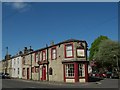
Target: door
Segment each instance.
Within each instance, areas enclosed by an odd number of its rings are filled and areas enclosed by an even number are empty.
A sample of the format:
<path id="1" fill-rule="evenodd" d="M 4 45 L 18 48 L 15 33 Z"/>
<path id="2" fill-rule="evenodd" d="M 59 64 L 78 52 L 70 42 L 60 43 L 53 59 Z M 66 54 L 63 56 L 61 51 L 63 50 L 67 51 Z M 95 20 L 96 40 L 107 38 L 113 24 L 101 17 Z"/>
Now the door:
<path id="1" fill-rule="evenodd" d="M 29 79 L 29 68 L 27 68 L 27 79 Z"/>
<path id="2" fill-rule="evenodd" d="M 44 65 L 42 68 L 42 80 L 46 80 L 46 67 Z"/>

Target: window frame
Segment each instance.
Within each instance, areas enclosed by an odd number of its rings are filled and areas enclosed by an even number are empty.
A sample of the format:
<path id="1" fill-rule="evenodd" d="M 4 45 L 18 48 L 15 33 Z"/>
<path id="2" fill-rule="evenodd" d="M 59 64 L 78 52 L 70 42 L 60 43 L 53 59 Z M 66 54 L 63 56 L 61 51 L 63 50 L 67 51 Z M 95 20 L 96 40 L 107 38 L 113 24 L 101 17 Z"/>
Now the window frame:
<path id="1" fill-rule="evenodd" d="M 74 64 L 69 64 L 65 64 L 65 77 L 70 78 L 74 78 L 75 76 Z M 72 70 L 70 70 L 71 68 L 71 66 L 69 65 L 72 65 Z"/>
<path id="2" fill-rule="evenodd" d="M 76 51 L 76 55 L 79 59 L 81 57 L 85 57 L 85 50 L 84 48 L 77 48 Z M 82 56 L 78 55 L 78 50 L 84 50 L 83 53 L 84 51 L 84 55 L 83 56 L 81 55 Z"/>
<path id="3" fill-rule="evenodd" d="M 23 68 L 22 75 L 24 78 L 25 76 L 25 68 Z"/>
<path id="4" fill-rule="evenodd" d="M 52 47 L 54 48 L 51 48 L 51 60 L 53 60 L 57 59 L 57 51 L 56 47 Z M 53 58 L 53 54 L 55 54 L 55 58 Z M 53 50 L 55 50 L 55 53 L 53 53 Z"/>
<path id="5" fill-rule="evenodd" d="M 35 52 L 35 60 L 34 61 L 35 61 L 35 63 L 39 61 L 40 58 L 40 55 L 39 52 Z M 38 55 L 38 56 L 37 55 Z M 36 56 L 37 56 L 37 57 Z M 37 59 L 38 59 L 38 60 Z"/>
<path id="6" fill-rule="evenodd" d="M 46 60 L 46 50 L 43 50 L 42 52 L 42 61 L 44 61 Z M 45 59 L 43 57 L 44 57 L 43 54 L 45 54 Z M 44 59 L 44 60 L 43 60 L 43 59 Z"/>
<path id="7" fill-rule="evenodd" d="M 78 64 L 78 75 L 79 77 L 85 77 L 85 64 L 82 63 L 81 64 Z M 80 65 L 84 65 L 82 66 L 82 69 L 80 74 Z M 84 67 L 84 68 L 83 68 Z M 84 72 L 83 72 L 84 71 Z M 82 74 L 82 75 L 81 75 Z"/>
<path id="8" fill-rule="evenodd" d="M 35 72 L 35 68 L 33 66 L 32 68 L 32 73 L 34 73 Z"/>
<path id="9" fill-rule="evenodd" d="M 35 73 L 38 73 L 39 71 L 39 67 L 35 67 Z"/>
<path id="10" fill-rule="evenodd" d="M 73 43 L 68 43 L 64 45 L 64 48 L 65 58 L 73 58 L 74 56 L 74 50 Z M 71 46 L 72 48 L 72 56 L 68 56 L 67 53 L 67 49 L 66 51 L 67 46 Z"/>

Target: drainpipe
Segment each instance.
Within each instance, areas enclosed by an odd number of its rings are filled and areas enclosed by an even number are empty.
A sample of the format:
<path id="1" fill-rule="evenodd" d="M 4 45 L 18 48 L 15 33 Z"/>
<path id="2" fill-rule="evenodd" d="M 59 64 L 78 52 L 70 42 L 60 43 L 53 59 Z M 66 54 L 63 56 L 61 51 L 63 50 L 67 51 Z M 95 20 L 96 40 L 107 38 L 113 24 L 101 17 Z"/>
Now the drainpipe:
<path id="1" fill-rule="evenodd" d="M 29 54 L 31 54 L 31 81 L 32 79 L 32 53 Z M 31 53 L 31 45 L 30 47 L 30 51 Z"/>
<path id="2" fill-rule="evenodd" d="M 38 74 L 39 72 L 38 77 L 38 82 L 40 79 L 40 64 L 38 63 L 39 65 L 39 69 Z M 38 61 L 39 63 L 40 59 L 40 53 L 38 53 Z"/>
<path id="3" fill-rule="evenodd" d="M 49 81 L 49 72 L 48 74 L 49 68 L 49 63 L 47 63 L 47 77 L 47 81 Z M 49 55 L 48 54 L 48 45 L 46 43 L 47 53 L 47 62 L 48 62 Z"/>

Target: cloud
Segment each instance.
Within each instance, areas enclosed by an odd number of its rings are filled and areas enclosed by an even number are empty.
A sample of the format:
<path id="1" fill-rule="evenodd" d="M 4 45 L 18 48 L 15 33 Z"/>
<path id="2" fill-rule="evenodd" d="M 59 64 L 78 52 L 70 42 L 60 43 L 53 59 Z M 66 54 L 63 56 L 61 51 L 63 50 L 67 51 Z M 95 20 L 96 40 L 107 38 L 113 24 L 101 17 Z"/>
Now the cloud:
<path id="1" fill-rule="evenodd" d="M 29 6 L 27 5 L 29 4 L 22 2 L 14 2 L 10 5 L 15 9 L 23 9 Z"/>
<path id="2" fill-rule="evenodd" d="M 12 9 L 22 12 L 27 11 L 30 7 L 30 3 L 28 2 L 22 2 L 22 0 L 18 0 L 15 2 L 7 2 L 5 3 L 6 5 L 11 7 Z M 18 1 L 19 1 L 19 2 L 18 3 Z"/>

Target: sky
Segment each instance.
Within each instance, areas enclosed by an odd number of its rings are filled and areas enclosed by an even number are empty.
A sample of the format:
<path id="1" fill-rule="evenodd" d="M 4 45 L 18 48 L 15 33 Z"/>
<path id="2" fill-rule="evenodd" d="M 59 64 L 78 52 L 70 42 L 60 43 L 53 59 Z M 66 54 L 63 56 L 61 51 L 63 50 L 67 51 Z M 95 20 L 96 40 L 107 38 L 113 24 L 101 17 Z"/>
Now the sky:
<path id="1" fill-rule="evenodd" d="M 6 47 L 8 47 L 8 51 L 12 56 L 16 54 L 19 50 L 23 50 L 25 46 L 29 48 L 31 45 L 33 49 L 36 50 L 42 48 L 46 46 L 47 43 L 49 46 L 51 41 L 54 41 L 54 43 L 58 43 L 65 40 L 70 39 L 74 39 L 83 40 L 87 41 L 88 45 L 88 48 L 90 48 L 92 43 L 95 39 L 101 35 L 107 36 L 109 38 L 113 40 L 118 40 L 118 3 L 114 2 L 95 2 L 75 2 L 77 3 L 71 2 L 60 2 L 56 3 L 50 2 L 21 2 L 11 3 L 13 2 L 10 2 L 6 3 L 2 3 L 2 57 L 3 59 L 6 53 Z"/>

